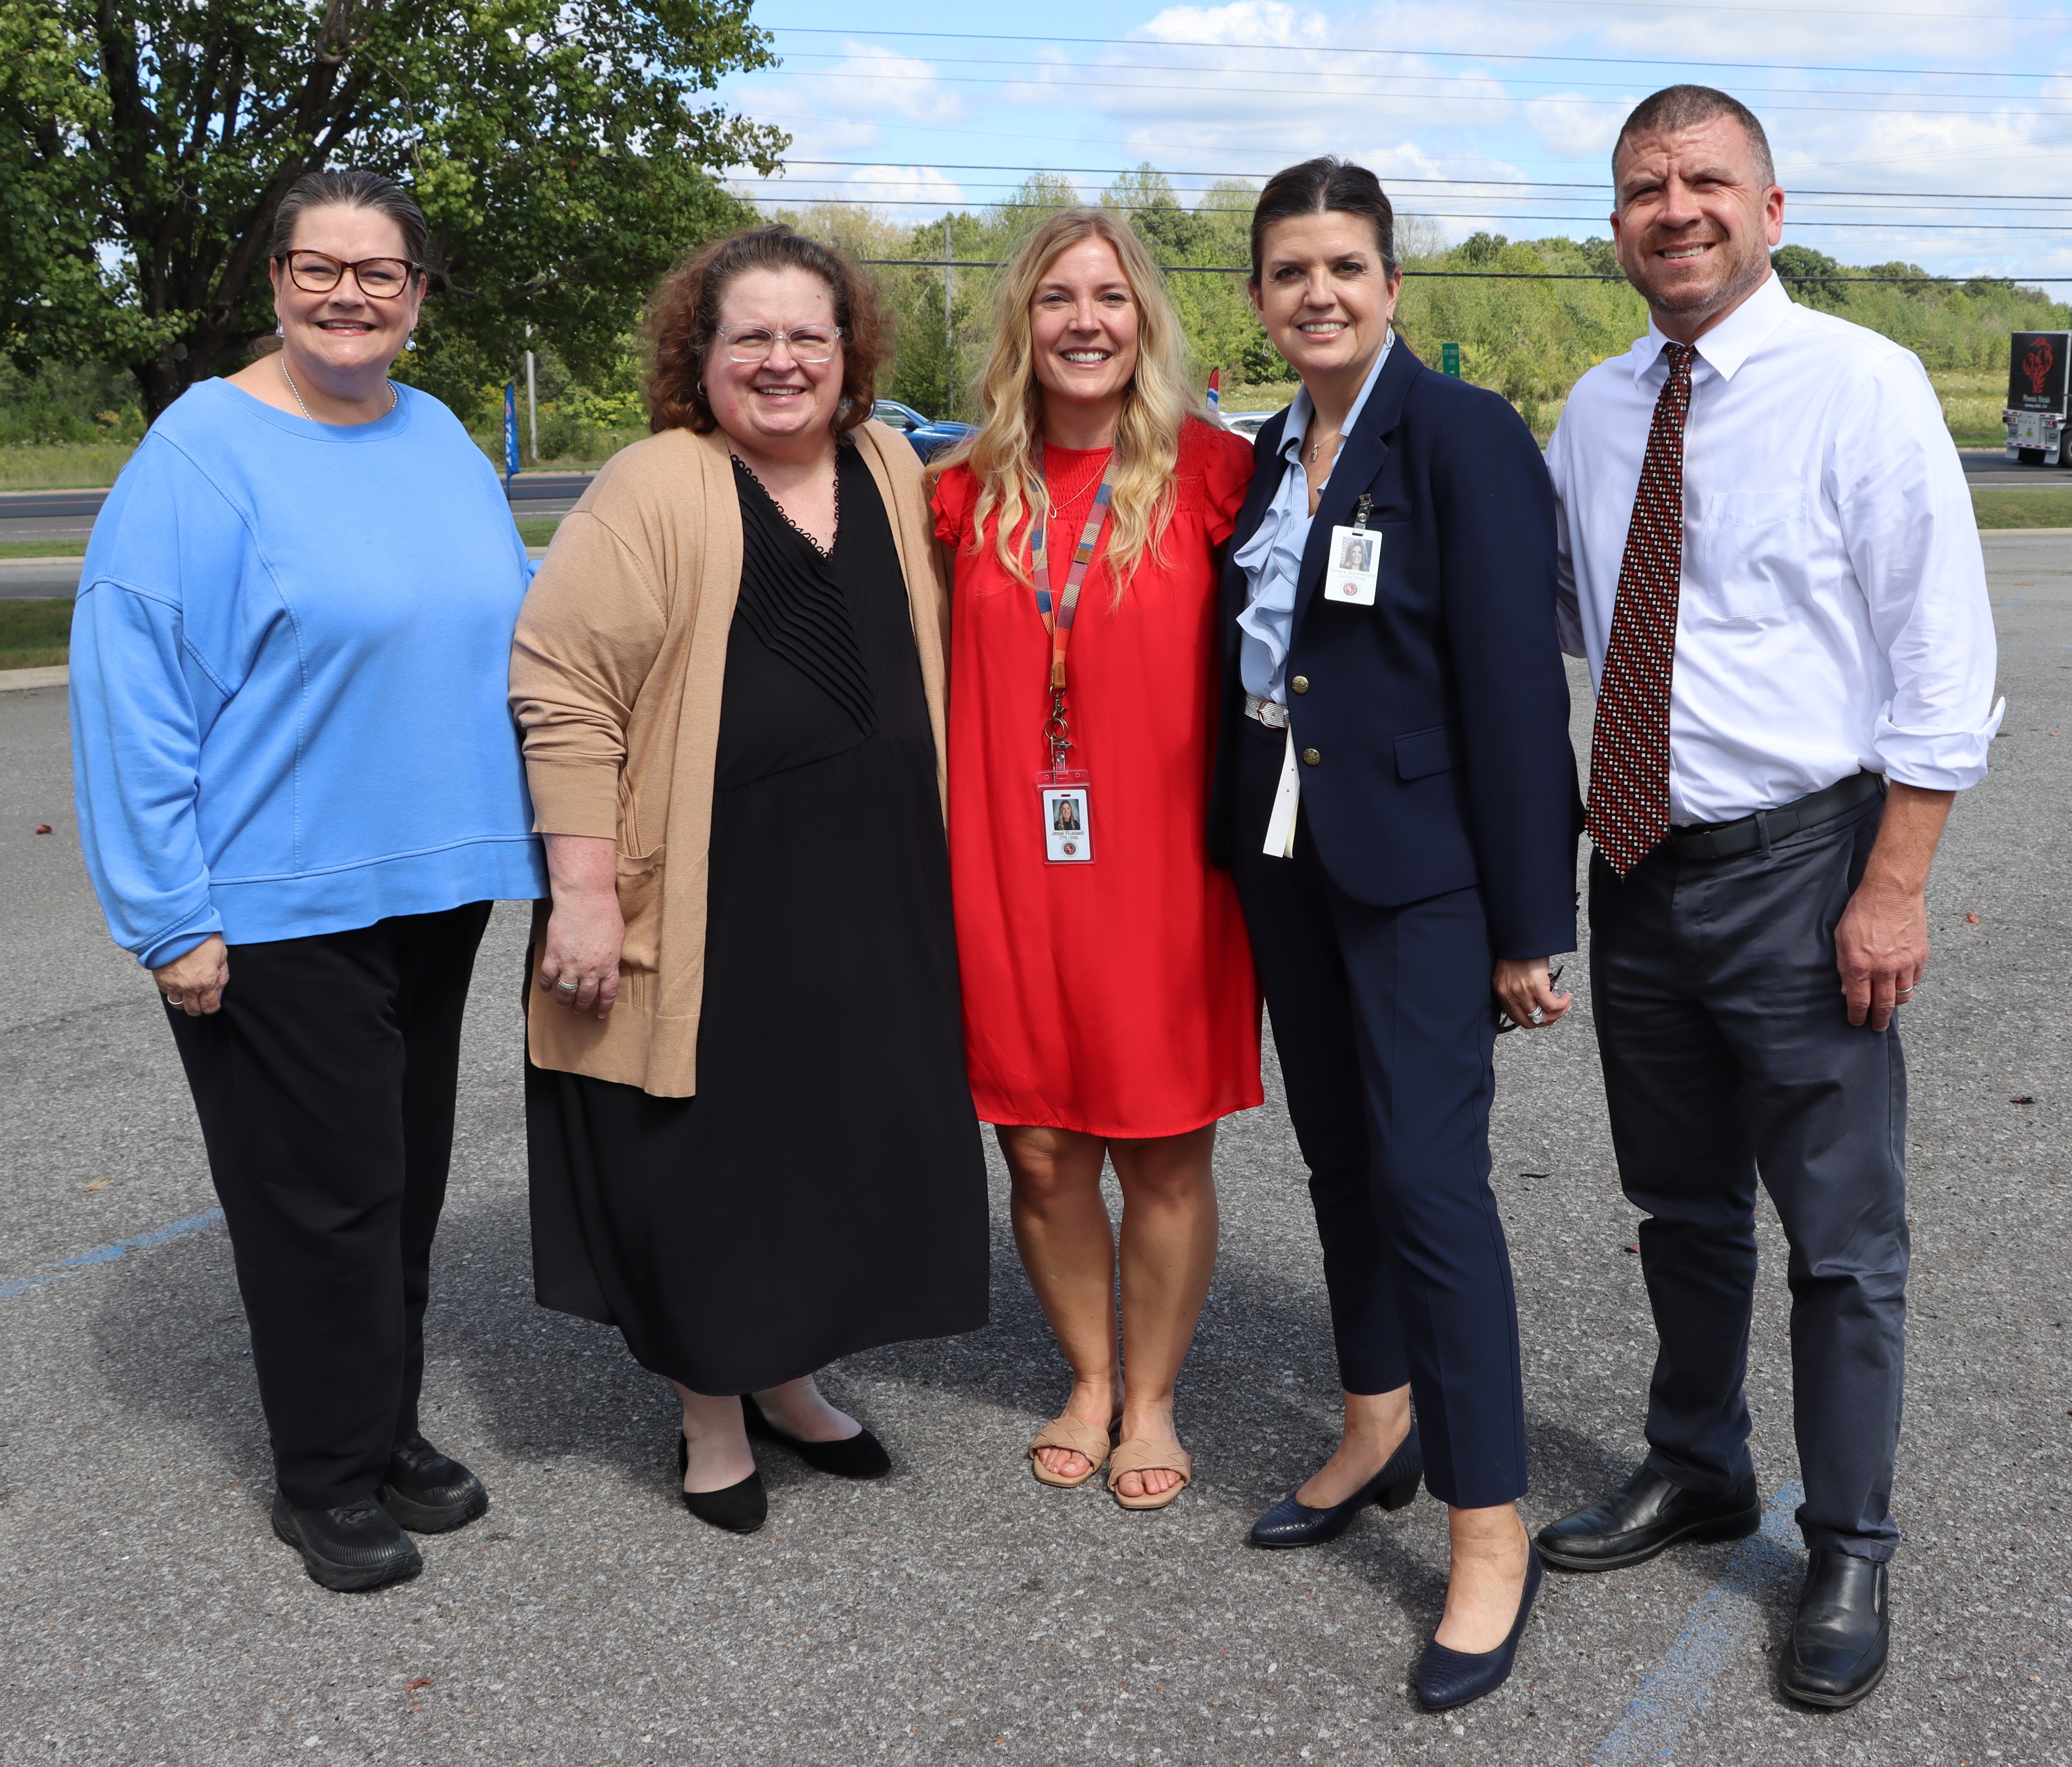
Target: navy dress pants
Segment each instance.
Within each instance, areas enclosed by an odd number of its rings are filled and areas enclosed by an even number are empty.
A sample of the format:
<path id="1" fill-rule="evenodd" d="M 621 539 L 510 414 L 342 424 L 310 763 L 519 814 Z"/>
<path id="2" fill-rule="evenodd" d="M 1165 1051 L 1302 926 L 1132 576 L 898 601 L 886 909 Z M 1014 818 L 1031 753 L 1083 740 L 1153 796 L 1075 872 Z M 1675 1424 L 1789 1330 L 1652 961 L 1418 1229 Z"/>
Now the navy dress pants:
<path id="1" fill-rule="evenodd" d="M 431 1246 L 443 1203 L 453 1134 L 461 1025 L 471 970 L 491 905 L 483 902 L 441 912 L 394 917 L 361 929 L 230 947 L 228 982 L 219 1013 L 199 1017 L 166 1009 L 197 1108 L 216 1189 L 224 1210 L 280 1490 L 297 1508 L 328 1509 L 375 1493 L 384 1481 L 394 1443 L 417 1432 Z"/>
<path id="2" fill-rule="evenodd" d="M 1885 1560 L 1898 1539 L 1889 1506 L 1902 1395 L 1905 1281 L 1910 1259 L 1903 1169 L 1906 1084 L 1897 1022 L 1883 1033 L 1848 1023 L 1836 962 L 1834 930 L 1862 873 L 1880 823 L 1881 799 L 1750 854 L 1721 860 L 1687 859 L 1659 848 L 1622 881 L 1599 855 L 1589 869 L 1593 1007 L 1623 1191 L 1647 1215 L 1638 1236 L 1659 1346 L 1646 1420 L 1650 1467 L 1678 1486 L 1711 1494 L 1726 1492 L 1753 1472 L 1744 1389 L 1757 1260 L 1754 1208 L 1758 1175 L 1776 1206 L 1788 1242 L 1794 1421 L 1805 1501 L 1797 1516 L 1807 1545 Z"/>
<path id="3" fill-rule="evenodd" d="M 1470 888 L 1392 909 L 1359 903 L 1330 882 L 1301 818 L 1292 857 L 1268 857 L 1260 850 L 1281 766 L 1285 735 L 1244 719 L 1235 770 L 1237 852 L 1232 866 L 1266 999 L 1294 1128 L 1309 1173 L 1343 1387 L 1366 1395 L 1411 1386 L 1432 1494 L 1456 1507 L 1479 1508 L 1516 1500 L 1527 1490 L 1523 1403 L 1515 1303 L 1507 1247 L 1489 1180 L 1488 1119 L 1494 1087 L 1492 956 L 1480 892 Z"/>

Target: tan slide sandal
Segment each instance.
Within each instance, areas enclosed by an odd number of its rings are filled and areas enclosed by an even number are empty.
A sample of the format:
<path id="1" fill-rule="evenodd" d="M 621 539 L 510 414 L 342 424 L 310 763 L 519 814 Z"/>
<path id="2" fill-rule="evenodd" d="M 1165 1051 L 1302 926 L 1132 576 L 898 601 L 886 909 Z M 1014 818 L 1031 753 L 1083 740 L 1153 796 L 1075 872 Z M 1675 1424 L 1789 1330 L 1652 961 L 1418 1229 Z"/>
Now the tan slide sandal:
<path id="1" fill-rule="evenodd" d="M 1191 1457 L 1177 1441 L 1158 1441 L 1134 1438 L 1117 1446 L 1112 1453 L 1107 1479 L 1108 1487 L 1120 1506 L 1136 1511 L 1166 1507 L 1191 1481 Z M 1133 1498 L 1120 1494 L 1117 1488 L 1120 1477 L 1131 1472 L 1142 1473 L 1162 1469 L 1178 1473 L 1180 1481 L 1161 1494 Z"/>
<path id="2" fill-rule="evenodd" d="M 1109 1455 L 1112 1431 L 1119 1425 L 1119 1418 L 1111 1422 L 1110 1432 L 1103 1431 L 1067 1414 L 1050 1420 L 1027 1447 L 1035 1477 L 1042 1483 L 1062 1489 L 1077 1489 L 1093 1478 Z M 1076 1477 L 1061 1477 L 1049 1471 L 1037 1455 L 1043 1449 L 1061 1449 L 1080 1454 L 1089 1461 L 1089 1471 Z"/>

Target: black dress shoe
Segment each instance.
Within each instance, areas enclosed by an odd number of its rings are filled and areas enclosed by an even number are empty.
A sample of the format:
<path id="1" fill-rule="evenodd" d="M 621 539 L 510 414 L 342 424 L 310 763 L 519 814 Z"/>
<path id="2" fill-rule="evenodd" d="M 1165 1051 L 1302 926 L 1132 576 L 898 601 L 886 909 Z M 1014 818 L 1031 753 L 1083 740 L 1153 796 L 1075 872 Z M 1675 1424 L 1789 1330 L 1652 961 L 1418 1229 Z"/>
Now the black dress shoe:
<path id="1" fill-rule="evenodd" d="M 1825 1547 L 1811 1554 L 1781 1676 L 1782 1689 L 1791 1699 L 1816 1707 L 1838 1709 L 1854 1706 L 1878 1686 L 1886 1670 L 1889 1646 L 1887 1564 Z"/>
<path id="2" fill-rule="evenodd" d="M 463 1465 L 441 1453 L 421 1436 L 414 1436 L 395 1444 L 385 1482 L 380 1493 L 380 1504 L 401 1527 L 416 1533 L 440 1533 L 457 1529 L 484 1514 L 489 1506 L 488 1494 L 479 1478 Z"/>
<path id="3" fill-rule="evenodd" d="M 1424 1469 L 1417 1425 L 1413 1419 L 1408 1435 L 1379 1472 L 1339 1504 L 1322 1510 L 1303 1505 L 1293 1493 L 1255 1521 L 1248 1539 L 1252 1546 L 1271 1549 L 1297 1548 L 1324 1543 L 1343 1533 L 1361 1509 L 1371 1503 L 1392 1513 L 1413 1502 Z"/>
<path id="4" fill-rule="evenodd" d="M 1753 1475 L 1725 1496 L 1708 1496 L 1687 1490 L 1642 1465 L 1619 1494 L 1543 1527 L 1536 1538 L 1537 1550 L 1550 1565 L 1568 1571 L 1591 1572 L 1622 1568 L 1646 1562 L 1675 1543 L 1736 1540 L 1756 1533 L 1762 1522 L 1762 1504 Z"/>
<path id="5" fill-rule="evenodd" d="M 704 1494 L 680 1490 L 684 1506 L 697 1518 L 722 1530 L 738 1534 L 754 1533 L 764 1524 L 767 1515 L 767 1497 L 758 1469 L 733 1486 Z M 677 1444 L 680 1480 L 688 1474 L 688 1443 L 680 1432 Z"/>
<path id="6" fill-rule="evenodd" d="M 1432 1640 L 1427 1644 L 1416 1672 L 1416 1690 L 1420 1701 L 1428 1711 L 1444 1711 L 1467 1703 L 1494 1691 L 1509 1678 L 1515 1663 L 1518 1645 L 1540 1589 L 1543 1575 L 1538 1555 L 1528 1548 L 1528 1565 L 1519 1607 L 1512 1627 L 1503 1643 L 1491 1651 L 1475 1654 L 1457 1652 Z"/>
<path id="7" fill-rule="evenodd" d="M 810 1441 L 783 1432 L 770 1422 L 751 1394 L 743 1394 L 741 1398 L 748 1434 L 789 1447 L 816 1469 L 853 1479 L 873 1479 L 886 1476 L 892 1467 L 886 1451 L 868 1428 L 861 1428 L 856 1436 L 833 1441 Z"/>
<path id="8" fill-rule="evenodd" d="M 368 1591 L 418 1576 L 423 1563 L 417 1549 L 382 1506 L 370 1495 L 331 1509 L 305 1510 L 294 1507 L 277 1490 L 271 1512 L 272 1527 L 278 1537 L 301 1553 L 310 1579 L 328 1589 L 342 1592 Z"/>

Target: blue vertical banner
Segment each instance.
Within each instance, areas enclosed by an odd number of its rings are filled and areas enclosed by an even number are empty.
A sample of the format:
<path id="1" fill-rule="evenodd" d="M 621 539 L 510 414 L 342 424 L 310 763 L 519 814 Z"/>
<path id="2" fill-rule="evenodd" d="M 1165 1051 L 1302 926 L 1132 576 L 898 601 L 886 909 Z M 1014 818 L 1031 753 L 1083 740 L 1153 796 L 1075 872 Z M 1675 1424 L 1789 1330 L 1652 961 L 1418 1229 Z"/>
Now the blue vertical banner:
<path id="1" fill-rule="evenodd" d="M 519 438 L 515 380 L 507 381 L 504 416 L 505 475 L 508 485 L 520 471 Z"/>

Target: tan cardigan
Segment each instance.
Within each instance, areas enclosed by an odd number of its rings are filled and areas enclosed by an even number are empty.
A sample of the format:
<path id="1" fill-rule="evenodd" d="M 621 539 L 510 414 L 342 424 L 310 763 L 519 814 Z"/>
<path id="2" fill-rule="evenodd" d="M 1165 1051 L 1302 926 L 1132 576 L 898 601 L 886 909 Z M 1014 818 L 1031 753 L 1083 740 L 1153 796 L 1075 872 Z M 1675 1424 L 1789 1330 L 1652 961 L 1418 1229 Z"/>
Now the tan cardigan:
<path id="1" fill-rule="evenodd" d="M 660 1096 L 693 1095 L 705 947 L 709 832 L 722 692 L 744 548 L 738 495 L 725 436 L 676 429 L 647 438 L 612 458 L 561 524 L 522 608 L 513 649 L 510 698 L 523 742 L 537 832 L 615 838 L 619 853 L 618 891 L 626 925 L 619 1002 L 606 1021 L 566 1011 L 528 987 L 528 1049 L 536 1065 L 630 1084 Z M 939 786 L 944 783 L 948 579 L 919 459 L 904 438 L 872 421 L 852 432 L 882 496 L 906 582 L 938 761 Z M 533 949 L 543 951 L 547 904 L 536 910 Z"/>

